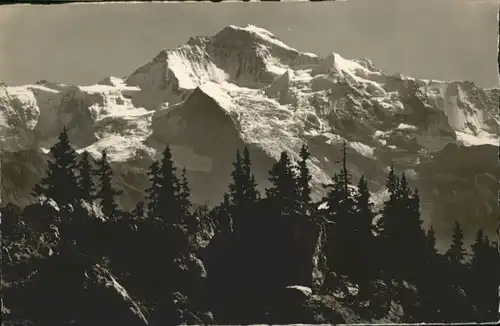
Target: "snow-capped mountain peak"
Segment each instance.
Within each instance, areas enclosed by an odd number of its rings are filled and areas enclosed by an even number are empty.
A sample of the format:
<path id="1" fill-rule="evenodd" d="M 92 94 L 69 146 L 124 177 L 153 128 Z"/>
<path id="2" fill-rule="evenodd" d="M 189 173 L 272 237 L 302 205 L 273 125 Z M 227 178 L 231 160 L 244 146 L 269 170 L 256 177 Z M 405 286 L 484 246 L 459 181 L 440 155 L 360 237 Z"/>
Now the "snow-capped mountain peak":
<path id="1" fill-rule="evenodd" d="M 142 197 L 138 184 L 146 183 L 144 170 L 158 154 L 167 142 L 171 144 L 177 163 L 202 179 L 198 189 L 193 185 L 195 199 L 201 202 L 210 201 L 215 204 L 226 187 L 235 149 L 247 145 L 251 146 L 257 177 L 265 187 L 269 165 L 279 157 L 281 151 L 288 151 L 295 159 L 302 144 L 307 143 L 313 156 L 310 163 L 317 199 L 323 194 L 322 184 L 329 182 L 331 173 L 338 170 L 337 161 L 341 144 L 346 139 L 350 150 L 350 165 L 355 177 L 365 173 L 374 192 L 382 190 L 388 164 L 395 163 L 416 180 L 423 178 L 419 166 L 450 145 L 498 145 L 500 120 L 497 113 L 499 89 L 484 90 L 471 82 L 422 80 L 400 75 L 387 75 L 367 59 L 349 60 L 334 52 L 324 57 L 292 48 L 267 30 L 251 25 L 244 27 L 229 25 L 213 36 L 192 37 L 183 45 L 163 51 L 125 78 L 108 77 L 94 85 L 74 86 L 41 81 L 35 85 L 12 87 L 0 85 L 0 127 L 1 147 L 4 157 L 28 150 L 44 155 L 41 149 L 52 145 L 63 126 L 67 127 L 79 151 L 87 150 L 97 157 L 100 150 L 107 148 L 118 175 L 118 182 L 124 191 L 122 202 L 126 207 Z M 22 202 L 28 192 L 8 190 L 3 193 L 7 201 Z M 13 189 L 14 184 L 2 178 L 3 189 Z M 31 166 L 32 174 L 40 173 L 42 168 Z M 18 160 L 11 159 L 9 164 L 20 164 Z M 199 176 L 209 171 L 210 177 Z"/>

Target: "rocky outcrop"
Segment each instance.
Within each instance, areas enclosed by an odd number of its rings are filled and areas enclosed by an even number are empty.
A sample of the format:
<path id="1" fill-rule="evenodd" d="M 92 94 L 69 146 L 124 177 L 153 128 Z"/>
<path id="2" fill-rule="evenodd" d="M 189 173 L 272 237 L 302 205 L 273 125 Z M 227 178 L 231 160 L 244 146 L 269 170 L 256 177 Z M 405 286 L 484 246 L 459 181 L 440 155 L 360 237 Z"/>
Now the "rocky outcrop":
<path id="1" fill-rule="evenodd" d="M 22 305 L 26 308 L 24 314 L 37 323 L 59 325 L 74 323 L 81 325 L 116 323 L 127 325 L 147 325 L 147 319 L 143 314 L 138 306 L 116 279 L 107 269 L 97 264 L 85 266 L 74 260 L 70 260 L 57 255 L 46 260 L 42 267 L 26 286 L 20 290 L 27 301 Z M 51 299 L 48 305 L 40 305 L 45 299 L 49 292 Z"/>
<path id="2" fill-rule="evenodd" d="M 192 325 L 206 325 L 215 324 L 215 320 L 213 314 L 210 312 L 201 310 L 188 299 L 188 297 L 178 292 L 174 292 L 167 300 L 168 300 L 164 305 L 160 305 L 159 309 L 153 314 L 149 320 L 149 325 L 159 326 L 162 325 L 181 325 L 185 324 Z"/>
<path id="3" fill-rule="evenodd" d="M 100 245 L 98 230 L 94 228 L 95 237 L 90 244 L 77 235 L 86 231 L 85 227 L 93 222 L 105 222 L 98 206 L 91 203 L 83 202 L 72 207 L 60 207 L 51 200 L 41 200 L 40 202 L 26 207 L 21 217 L 16 217 L 18 226 L 15 233 L 10 232 L 6 238 L 2 238 L 2 253 L 4 264 L 2 286 L 3 298 L 9 311 L 5 321 L 15 322 L 23 320 L 39 324 L 66 325 L 70 323 L 80 325 L 116 323 L 126 325 L 147 325 L 147 319 L 138 305 L 108 268 L 89 255 L 92 249 Z M 73 226 L 78 226 L 78 232 L 68 224 L 69 218 L 67 214 L 71 216 Z"/>

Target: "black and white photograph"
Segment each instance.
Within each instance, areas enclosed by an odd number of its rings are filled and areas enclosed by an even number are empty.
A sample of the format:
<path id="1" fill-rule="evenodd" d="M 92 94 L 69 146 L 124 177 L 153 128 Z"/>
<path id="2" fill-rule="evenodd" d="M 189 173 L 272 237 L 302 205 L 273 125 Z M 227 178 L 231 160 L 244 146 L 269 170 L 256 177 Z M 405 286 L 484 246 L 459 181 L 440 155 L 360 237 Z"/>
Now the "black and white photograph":
<path id="1" fill-rule="evenodd" d="M 14 4 L 0 6 L 0 145 L 1 299 L 2 326 L 278 325 L 494 322 L 499 320 L 500 267 L 499 234 L 500 155 L 499 0 L 349 0 L 343 1 L 221 2 Z"/>

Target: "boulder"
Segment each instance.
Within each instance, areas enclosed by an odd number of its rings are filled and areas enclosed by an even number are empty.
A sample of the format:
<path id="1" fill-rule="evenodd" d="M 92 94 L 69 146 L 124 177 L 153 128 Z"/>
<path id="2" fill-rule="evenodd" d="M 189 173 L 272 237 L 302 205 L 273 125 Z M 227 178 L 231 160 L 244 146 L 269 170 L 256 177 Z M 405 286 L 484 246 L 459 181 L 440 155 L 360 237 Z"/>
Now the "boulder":
<path id="1" fill-rule="evenodd" d="M 138 305 L 108 269 L 98 264 L 92 264 L 88 257 L 78 256 L 69 257 L 58 254 L 48 258 L 26 286 L 20 290 L 19 294 L 26 298 L 23 308 L 25 315 L 36 324 L 51 325 L 128 325 L 132 326 L 147 325 L 147 320 Z"/>

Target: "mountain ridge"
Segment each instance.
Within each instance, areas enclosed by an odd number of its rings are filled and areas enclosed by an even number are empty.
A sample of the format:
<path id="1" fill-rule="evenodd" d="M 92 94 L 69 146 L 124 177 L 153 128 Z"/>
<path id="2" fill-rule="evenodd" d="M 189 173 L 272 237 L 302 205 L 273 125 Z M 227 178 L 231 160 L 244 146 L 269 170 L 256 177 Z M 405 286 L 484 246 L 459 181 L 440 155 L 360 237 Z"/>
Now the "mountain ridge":
<path id="1" fill-rule="evenodd" d="M 267 31 L 250 24 L 246 27 L 228 26 L 212 37 L 194 37 L 175 49 L 161 51 L 149 62 L 136 69 L 127 78 L 107 77 L 93 85 L 77 86 L 41 81 L 34 85 L 16 86 L 0 86 L 0 130 L 2 163 L 2 202 L 27 203 L 30 185 L 44 167 L 14 159 L 16 153 L 27 151 L 36 156 L 43 157 L 64 125 L 79 152 L 86 150 L 97 159 L 102 149 L 107 149 L 121 189 L 125 190 L 119 203 L 126 208 L 132 207 L 144 195 L 138 191 L 147 182 L 143 172 L 166 144 L 170 142 L 174 156 L 181 166 L 187 166 L 193 185 L 195 202 L 216 204 L 225 190 L 235 149 L 248 144 L 254 157 L 257 178 L 262 190 L 266 185 L 267 169 L 282 151 L 288 151 L 295 160 L 302 143 L 307 143 L 312 153 L 311 173 L 317 201 L 322 195 L 322 184 L 330 182 L 330 177 L 338 168 L 335 163 L 342 141 L 347 140 L 349 147 L 349 165 L 356 179 L 364 172 L 370 182 L 370 188 L 375 193 L 382 191 L 388 165 L 393 164 L 407 173 L 414 184 L 422 188 L 422 180 L 433 178 L 419 165 L 452 145 L 459 145 L 457 151 L 467 151 L 466 147 L 485 145 L 492 154 L 497 149 L 500 122 L 497 112 L 499 89 L 480 89 L 474 82 L 458 81 L 450 82 L 416 79 L 402 75 L 385 75 L 369 59 L 348 60 L 335 53 L 323 57 L 291 48 Z M 425 215 L 432 215 L 430 207 L 436 204 L 431 189 L 423 197 Z M 27 171 L 22 183 L 13 177 L 13 171 Z M 492 161 L 487 172 L 497 176 L 498 170 Z M 478 186 L 493 191 L 495 187 L 489 184 Z"/>

